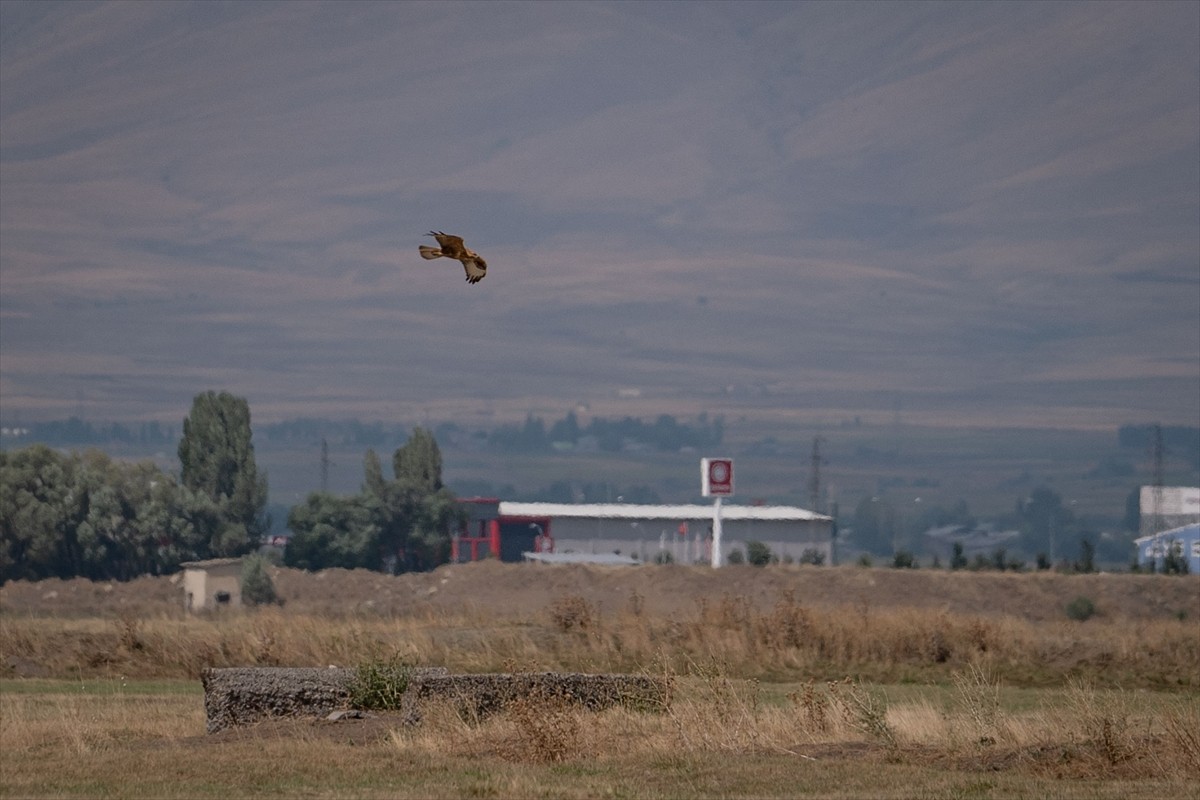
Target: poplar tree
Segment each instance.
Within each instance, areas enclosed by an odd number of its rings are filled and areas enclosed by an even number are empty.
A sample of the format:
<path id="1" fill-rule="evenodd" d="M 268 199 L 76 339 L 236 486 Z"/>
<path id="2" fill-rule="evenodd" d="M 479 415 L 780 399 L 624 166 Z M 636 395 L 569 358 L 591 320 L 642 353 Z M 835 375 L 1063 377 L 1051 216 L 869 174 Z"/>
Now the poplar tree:
<path id="1" fill-rule="evenodd" d="M 214 555 L 237 555 L 247 552 L 260 542 L 270 525 L 265 513 L 267 498 L 267 479 L 257 471 L 251 438 L 250 409 L 246 400 L 227 393 L 210 391 L 195 396 L 190 414 L 183 422 L 183 434 L 178 450 L 181 467 L 181 482 L 186 488 L 211 498 L 221 510 L 225 523 L 210 546 Z"/>

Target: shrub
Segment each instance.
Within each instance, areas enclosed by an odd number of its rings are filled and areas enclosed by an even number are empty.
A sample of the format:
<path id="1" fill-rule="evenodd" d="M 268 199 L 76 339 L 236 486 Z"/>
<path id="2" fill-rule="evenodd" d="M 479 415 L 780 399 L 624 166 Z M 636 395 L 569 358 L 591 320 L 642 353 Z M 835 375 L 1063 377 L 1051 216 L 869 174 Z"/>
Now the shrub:
<path id="1" fill-rule="evenodd" d="M 498 743 L 498 748 L 502 754 L 514 761 L 561 762 L 574 755 L 579 748 L 581 729 L 581 716 L 567 697 L 536 686 L 531 693 L 508 704 L 505 710 L 514 727 L 512 736 Z"/>
<path id="2" fill-rule="evenodd" d="M 1005 571 L 1007 564 L 1006 549 L 1001 547 L 995 550 L 992 555 L 992 567 L 999 571 Z"/>
<path id="3" fill-rule="evenodd" d="M 586 630 L 592 627 L 596 621 L 597 615 L 591 604 L 586 599 L 579 595 L 568 595 L 557 598 L 550 606 L 549 611 L 553 623 L 559 630 L 566 632 L 574 628 Z"/>
<path id="4" fill-rule="evenodd" d="M 376 710 L 396 710 L 400 708 L 404 693 L 407 691 L 411 676 L 411 667 L 403 662 L 394 660 L 386 662 L 373 661 L 360 664 L 356 669 L 356 675 L 350 686 L 350 702 L 353 708 Z"/>
<path id="5" fill-rule="evenodd" d="M 893 559 L 893 568 L 915 568 L 917 565 L 914 557 L 912 553 L 904 550 L 900 550 L 895 552 Z"/>
<path id="6" fill-rule="evenodd" d="M 759 541 L 748 541 L 746 547 L 746 559 L 748 563 L 754 566 L 765 566 L 773 561 L 774 557 L 768 545 Z"/>
<path id="7" fill-rule="evenodd" d="M 1085 621 L 1095 614 L 1095 607 L 1093 601 L 1085 596 L 1079 596 L 1066 605 L 1066 612 L 1069 618 L 1081 622 Z"/>
<path id="8" fill-rule="evenodd" d="M 1189 571 L 1189 566 L 1187 558 L 1183 556 L 1182 543 L 1178 541 L 1173 541 L 1164 557 L 1162 572 L 1164 574 L 1186 575 Z"/>
<path id="9" fill-rule="evenodd" d="M 1075 565 L 1075 571 L 1081 573 L 1091 573 L 1095 572 L 1095 547 L 1089 539 L 1085 537 L 1080 539 L 1080 559 Z"/>
<path id="10" fill-rule="evenodd" d="M 817 566 L 823 565 L 825 561 L 825 552 L 814 548 L 807 548 L 802 553 L 799 559 L 799 563 L 804 564 L 809 564 Z"/>
<path id="11" fill-rule="evenodd" d="M 243 601 L 251 605 L 264 605 L 280 603 L 280 599 L 277 594 L 271 577 L 267 569 L 268 563 L 265 557 L 258 555 L 250 555 L 243 562 L 241 580 L 241 588 Z"/>
<path id="12" fill-rule="evenodd" d="M 740 549 L 735 549 L 728 554 L 727 562 L 732 565 L 740 565 L 746 563 L 746 557 Z"/>
<path id="13" fill-rule="evenodd" d="M 658 550 L 654 557 L 654 563 L 660 565 L 675 563 L 673 556 L 668 550 Z"/>
<path id="14" fill-rule="evenodd" d="M 873 690 L 847 679 L 845 684 L 849 689 L 843 694 L 838 695 L 838 699 L 843 705 L 852 724 L 872 739 L 883 745 L 891 751 L 895 750 L 897 746 L 896 731 L 886 719 L 888 703 L 886 695 L 879 691 Z"/>

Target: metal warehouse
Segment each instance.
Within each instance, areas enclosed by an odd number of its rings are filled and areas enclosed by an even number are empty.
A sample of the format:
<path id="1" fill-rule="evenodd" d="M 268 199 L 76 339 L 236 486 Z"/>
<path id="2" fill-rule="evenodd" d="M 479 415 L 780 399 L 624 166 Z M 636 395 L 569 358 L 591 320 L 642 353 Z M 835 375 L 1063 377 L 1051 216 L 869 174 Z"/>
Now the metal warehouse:
<path id="1" fill-rule="evenodd" d="M 576 555 L 587 561 L 587 556 L 621 556 L 642 562 L 661 560 L 665 554 L 676 563 L 711 563 L 713 505 L 659 505 L 618 503 L 576 504 L 501 501 L 481 498 L 465 502 L 471 510 L 470 528 L 455 540 L 454 561 L 467 561 L 495 554 L 505 561 L 521 561 L 526 553 L 552 553 L 558 556 Z M 794 506 L 722 505 L 721 514 L 723 561 L 732 550 L 745 550 L 748 541 L 764 542 L 778 558 L 798 560 L 809 550 L 819 554 L 828 564 L 832 557 L 832 518 Z"/>
<path id="2" fill-rule="evenodd" d="M 1135 540 L 1138 551 L 1138 562 L 1144 566 L 1153 565 L 1156 570 L 1162 570 L 1168 553 L 1174 551 L 1176 555 L 1185 559 L 1191 573 L 1200 573 L 1200 522 L 1141 537 Z"/>

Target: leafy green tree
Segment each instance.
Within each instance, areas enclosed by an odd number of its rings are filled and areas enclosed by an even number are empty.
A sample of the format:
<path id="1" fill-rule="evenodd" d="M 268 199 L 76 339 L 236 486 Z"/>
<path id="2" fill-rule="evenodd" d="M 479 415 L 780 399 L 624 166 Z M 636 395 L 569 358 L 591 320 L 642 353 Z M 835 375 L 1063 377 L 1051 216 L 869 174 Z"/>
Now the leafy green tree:
<path id="1" fill-rule="evenodd" d="M 44 445 L 35 445 L 12 454 L 0 450 L 0 579 L 34 579 L 53 576 L 66 577 L 73 575 L 71 560 L 63 539 L 68 527 L 66 516 L 69 490 L 66 464 L 60 455 Z"/>
<path id="2" fill-rule="evenodd" d="M 219 511 L 208 498 L 194 494 L 149 462 L 130 464 L 115 461 L 99 451 L 61 455 L 39 444 L 11 454 L 0 452 L 0 580 L 82 576 L 94 579 L 127 579 L 143 574 L 161 574 L 173 571 L 181 561 L 210 556 L 207 545 L 222 522 Z"/>
<path id="3" fill-rule="evenodd" d="M 387 494 L 387 481 L 384 477 L 380 459 L 373 449 L 368 449 L 364 459 L 364 481 L 363 492 L 381 498 L 385 498 Z"/>
<path id="4" fill-rule="evenodd" d="M 381 528 L 381 544 L 389 567 L 397 571 L 428 569 L 447 560 L 449 556 L 451 532 L 460 526 L 463 514 L 453 493 L 443 485 L 441 449 L 430 431 L 417 427 L 406 443 L 395 451 L 393 458 L 394 480 L 384 480 L 378 457 L 370 450 L 364 461 L 364 491 L 371 501 Z"/>
<path id="5" fill-rule="evenodd" d="M 363 496 L 340 497 L 327 493 L 314 492 L 309 494 L 304 504 L 292 508 L 287 523 L 293 534 L 284 553 L 284 563 L 288 566 L 309 570 L 337 567 L 349 569 L 360 568 L 379 570 L 383 564 L 380 542 L 381 531 L 378 522 L 378 512 Z"/>
<path id="6" fill-rule="evenodd" d="M 134 522 L 142 537 L 156 543 L 158 566 L 153 572 L 171 573 L 184 561 L 206 559 L 215 556 L 209 547 L 224 525 L 221 511 L 211 499 L 178 484 L 173 476 L 161 474 L 152 481 L 148 495 L 141 504 Z"/>
<path id="7" fill-rule="evenodd" d="M 424 493 L 434 493 L 443 488 L 442 477 L 442 458 L 439 447 L 432 433 L 425 428 L 416 427 L 407 442 L 395 451 L 393 458 L 394 473 L 397 481 Z"/>
<path id="8" fill-rule="evenodd" d="M 264 514 L 267 500 L 267 480 L 257 470 L 251 438 L 250 411 L 247 401 L 225 392 L 217 393 L 211 391 L 195 396 L 190 414 L 183 424 L 183 435 L 178 448 L 183 486 L 210 498 L 221 509 L 225 522 L 209 546 L 215 556 L 237 555 L 247 552 L 259 543 L 269 528 L 269 521 Z"/>

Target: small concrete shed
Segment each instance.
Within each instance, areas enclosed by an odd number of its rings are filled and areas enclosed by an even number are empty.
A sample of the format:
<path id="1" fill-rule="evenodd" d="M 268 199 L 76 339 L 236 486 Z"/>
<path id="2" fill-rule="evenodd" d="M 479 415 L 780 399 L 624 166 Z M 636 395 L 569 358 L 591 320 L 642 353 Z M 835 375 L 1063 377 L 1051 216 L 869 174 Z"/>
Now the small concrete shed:
<path id="1" fill-rule="evenodd" d="M 221 558 L 199 561 L 182 563 L 183 573 L 183 586 L 185 594 L 185 608 L 192 612 L 209 611 L 227 608 L 242 608 L 241 586 L 242 558 Z"/>

